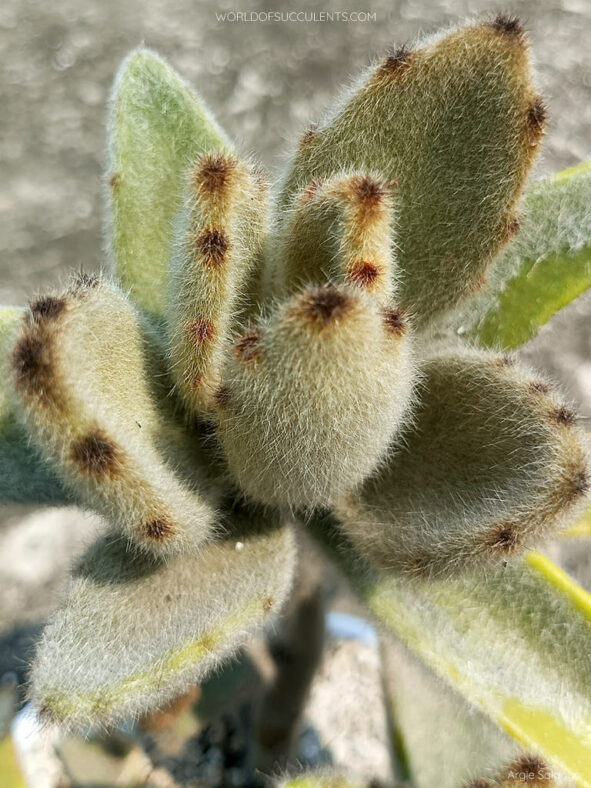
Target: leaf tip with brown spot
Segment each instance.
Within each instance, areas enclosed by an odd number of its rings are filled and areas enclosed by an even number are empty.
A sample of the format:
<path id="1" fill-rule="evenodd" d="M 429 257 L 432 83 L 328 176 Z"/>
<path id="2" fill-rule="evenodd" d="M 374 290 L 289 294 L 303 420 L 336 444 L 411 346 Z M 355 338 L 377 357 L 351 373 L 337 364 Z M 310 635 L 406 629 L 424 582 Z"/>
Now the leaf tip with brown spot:
<path id="1" fill-rule="evenodd" d="M 234 345 L 234 350 L 236 357 L 240 360 L 247 362 L 260 359 L 260 349 L 261 335 L 257 330 L 252 329 L 242 334 L 236 341 Z"/>
<path id="2" fill-rule="evenodd" d="M 348 272 L 347 278 L 350 283 L 361 288 L 370 288 L 380 276 L 381 272 L 378 266 L 370 261 L 359 261 L 352 266 Z"/>
<path id="3" fill-rule="evenodd" d="M 514 525 L 505 523 L 494 527 L 491 532 L 486 535 L 485 543 L 487 547 L 491 548 L 505 554 L 513 553 L 519 545 L 520 540 L 518 532 Z"/>
<path id="4" fill-rule="evenodd" d="M 214 395 L 214 399 L 218 407 L 222 410 L 226 410 L 229 406 L 231 398 L 230 392 L 228 386 L 222 386 L 217 389 Z"/>
<path id="5" fill-rule="evenodd" d="M 496 15 L 491 21 L 484 23 L 490 28 L 496 32 L 520 42 L 525 41 L 526 32 L 519 18 L 516 16 L 501 12 Z"/>
<path id="6" fill-rule="evenodd" d="M 300 150 L 304 151 L 308 149 L 317 141 L 318 137 L 318 131 L 316 125 L 311 125 L 306 130 L 301 137 L 299 142 L 299 146 Z"/>
<path id="7" fill-rule="evenodd" d="M 527 128 L 532 139 L 532 143 L 535 144 L 540 140 L 544 133 L 547 121 L 547 108 L 542 98 L 538 95 L 530 105 L 527 110 L 526 116 L 527 120 Z"/>
<path id="8" fill-rule="evenodd" d="M 383 181 L 369 175 L 353 176 L 350 181 L 350 186 L 355 197 L 365 208 L 374 208 L 378 206 L 388 194 L 389 190 L 387 184 Z"/>
<path id="9" fill-rule="evenodd" d="M 530 392 L 536 394 L 547 395 L 551 390 L 551 386 L 547 383 L 543 381 L 537 380 L 529 383 L 528 387 Z"/>
<path id="10" fill-rule="evenodd" d="M 573 426 L 577 420 L 577 414 L 570 408 L 564 405 L 562 405 L 555 408 L 551 414 L 554 421 L 563 426 Z"/>
<path id="11" fill-rule="evenodd" d="M 67 303 L 65 298 L 49 295 L 40 297 L 30 304 L 30 315 L 34 321 L 54 320 L 60 316 L 65 310 Z"/>
<path id="12" fill-rule="evenodd" d="M 41 401 L 50 399 L 54 388 L 51 354 L 52 340 L 50 333 L 39 326 L 37 330 L 28 330 L 18 339 L 11 356 L 11 365 L 14 375 L 15 386 L 21 393 L 38 397 Z"/>
<path id="13" fill-rule="evenodd" d="M 215 326 L 213 322 L 205 318 L 195 318 L 188 324 L 188 334 L 195 343 L 200 344 L 206 343 L 212 340 L 215 334 Z"/>
<path id="14" fill-rule="evenodd" d="M 70 282 L 69 291 L 76 296 L 82 296 L 89 292 L 89 291 L 97 289 L 101 282 L 101 276 L 98 274 L 91 274 L 81 271 L 73 276 Z"/>
<path id="15" fill-rule="evenodd" d="M 222 153 L 210 153 L 204 155 L 197 163 L 194 174 L 195 184 L 210 193 L 221 191 L 227 186 L 232 175 L 236 168 L 237 162 L 234 156 Z"/>
<path id="16" fill-rule="evenodd" d="M 309 289 L 303 293 L 298 303 L 298 311 L 307 321 L 320 327 L 326 326 L 337 321 L 346 315 L 350 309 L 351 303 L 349 295 L 341 290 L 331 285 L 321 285 Z"/>
<path id="17" fill-rule="evenodd" d="M 385 59 L 381 64 L 379 69 L 381 74 L 392 76 L 397 76 L 403 73 L 410 65 L 414 52 L 405 45 L 401 45 L 388 53 Z"/>

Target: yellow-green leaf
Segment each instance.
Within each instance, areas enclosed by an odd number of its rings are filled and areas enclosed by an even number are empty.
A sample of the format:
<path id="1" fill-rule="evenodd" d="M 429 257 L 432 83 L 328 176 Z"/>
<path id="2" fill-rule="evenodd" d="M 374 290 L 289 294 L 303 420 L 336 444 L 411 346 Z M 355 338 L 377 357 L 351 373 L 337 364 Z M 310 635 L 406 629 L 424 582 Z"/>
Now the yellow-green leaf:
<path id="1" fill-rule="evenodd" d="M 415 788 L 459 788 L 477 777 L 499 771 L 507 763 L 519 754 L 521 748 L 483 713 L 425 666 L 423 662 L 397 640 L 386 635 L 381 639 L 386 696 L 386 702 L 390 704 L 393 721 L 393 747 L 396 755 L 401 778 L 407 778 Z"/>
<path id="2" fill-rule="evenodd" d="M 591 506 L 584 513 L 580 519 L 573 525 L 560 535 L 564 538 L 569 538 L 586 537 L 591 536 Z"/>
<path id="3" fill-rule="evenodd" d="M 315 772 L 288 779 L 280 784 L 280 788 L 364 788 L 364 783 L 358 780 L 351 779 L 343 775 L 331 773 L 322 773 Z"/>
<path id="4" fill-rule="evenodd" d="M 19 765 L 13 743 L 11 738 L 8 736 L 0 739 L 0 788 L 26 788 L 26 784 Z"/>
<path id="5" fill-rule="evenodd" d="M 585 163 L 534 183 L 528 191 L 524 202 L 521 232 L 496 262 L 488 284 L 481 293 L 464 306 L 455 324 L 459 333 L 488 347 L 517 348 L 534 336 L 553 315 L 583 293 L 591 284 L 591 163 Z"/>
<path id="6" fill-rule="evenodd" d="M 351 580 L 377 618 L 432 669 L 527 749 L 538 752 L 582 786 L 591 786 L 591 596 L 541 554 L 532 553 L 514 565 L 500 563 L 497 568 L 460 577 L 437 580 L 419 580 L 378 573 L 363 566 L 341 539 L 337 542 L 340 561 Z"/>

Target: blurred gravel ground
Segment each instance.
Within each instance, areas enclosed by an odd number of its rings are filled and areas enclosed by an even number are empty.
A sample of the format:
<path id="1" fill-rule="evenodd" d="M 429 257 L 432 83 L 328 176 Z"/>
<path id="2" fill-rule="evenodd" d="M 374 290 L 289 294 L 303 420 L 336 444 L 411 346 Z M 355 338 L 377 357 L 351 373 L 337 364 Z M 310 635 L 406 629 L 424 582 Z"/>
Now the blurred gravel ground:
<path id="1" fill-rule="evenodd" d="M 381 0 L 362 5 L 354 0 L 330 0 L 320 7 L 310 0 L 253 2 L 194 0 L 64 0 L 52 1 L 7 0 L 0 5 L 0 302 L 21 303 L 36 291 L 59 282 L 70 268 L 97 269 L 101 264 L 101 175 L 104 161 L 106 102 L 114 71 L 129 49 L 143 43 L 160 51 L 199 90 L 243 151 L 255 153 L 272 171 L 278 170 L 285 145 L 326 106 L 341 84 L 385 49 L 468 16 L 506 10 L 519 14 L 530 31 L 539 78 L 552 115 L 539 173 L 554 171 L 591 157 L 591 0 L 531 0 L 509 3 L 458 0 Z M 24 671 L 29 644 L 43 618 L 55 605 L 68 563 L 97 528 L 96 521 L 54 513 L 44 516 L 13 512 L 0 531 L 0 673 Z M 380 679 L 376 657 L 365 645 L 331 645 L 312 694 L 306 719 L 340 763 L 370 773 L 374 762 L 383 774 L 386 754 L 379 708 Z M 584 414 L 591 418 L 591 347 L 588 328 L 591 308 L 591 296 L 568 308 L 523 352 L 531 361 L 552 371 L 562 381 Z M 272 23 L 218 23 L 215 14 L 234 10 L 285 11 L 362 10 L 376 13 L 376 22 Z"/>

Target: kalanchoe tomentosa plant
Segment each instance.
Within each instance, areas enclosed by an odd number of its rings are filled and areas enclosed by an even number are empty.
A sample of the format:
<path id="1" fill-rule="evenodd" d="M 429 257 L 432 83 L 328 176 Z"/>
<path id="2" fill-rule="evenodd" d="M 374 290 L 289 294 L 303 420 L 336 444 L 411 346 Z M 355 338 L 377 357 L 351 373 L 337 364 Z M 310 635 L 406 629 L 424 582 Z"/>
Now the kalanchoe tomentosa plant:
<path id="1" fill-rule="evenodd" d="M 4 499 L 44 502 L 72 501 L 100 512 L 109 526 L 73 571 L 69 599 L 43 634 L 32 672 L 31 696 L 45 718 L 71 725 L 104 724 L 146 712 L 201 679 L 271 615 L 289 595 L 295 557 L 290 521 L 299 515 L 319 535 L 335 528 L 341 536 L 341 559 L 376 614 L 440 673 L 467 677 L 457 685 L 493 717 L 514 721 L 512 732 L 523 742 L 544 747 L 524 713 L 499 705 L 509 698 L 533 702 L 524 671 L 546 675 L 548 710 L 575 738 L 589 710 L 586 692 L 568 664 L 552 685 L 548 663 L 560 650 L 554 641 L 536 650 L 537 633 L 554 633 L 568 619 L 575 653 L 585 655 L 585 623 L 542 575 L 513 557 L 574 520 L 584 506 L 589 486 L 587 447 L 572 410 L 552 384 L 503 351 L 516 331 L 522 342 L 557 309 L 586 287 L 589 177 L 587 170 L 538 183 L 529 190 L 520 220 L 520 197 L 543 136 L 546 111 L 532 82 L 525 34 L 517 21 L 502 15 L 398 49 L 369 69 L 320 123 L 305 133 L 271 197 L 261 169 L 240 157 L 199 100 L 159 57 L 144 49 L 130 54 L 117 77 L 111 102 L 108 179 L 112 276 L 75 275 L 66 291 L 40 296 L 24 311 L 5 309 L 1 328 L 11 389 L 3 401 L 2 454 Z M 534 261 L 537 311 L 527 303 L 527 280 Z M 560 268 L 571 264 L 568 297 L 560 290 Z M 564 765 L 561 746 L 545 743 L 550 755 Z M 526 294 L 517 305 L 511 290 L 518 285 Z M 560 706 L 570 680 L 568 715 Z M 510 679 L 498 690 L 495 671 Z M 572 699 L 586 697 L 576 715 Z"/>

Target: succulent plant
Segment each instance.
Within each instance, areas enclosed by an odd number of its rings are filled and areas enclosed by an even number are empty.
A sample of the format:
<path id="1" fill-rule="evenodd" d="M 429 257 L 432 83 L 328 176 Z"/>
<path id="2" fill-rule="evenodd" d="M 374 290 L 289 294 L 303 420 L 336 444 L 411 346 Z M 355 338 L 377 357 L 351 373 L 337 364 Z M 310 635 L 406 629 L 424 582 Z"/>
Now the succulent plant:
<path id="1" fill-rule="evenodd" d="M 543 138 L 546 110 L 531 79 L 527 38 L 518 20 L 500 14 L 395 50 L 368 69 L 319 124 L 305 132 L 271 196 L 264 173 L 251 159 L 240 156 L 203 104 L 161 58 L 146 49 L 131 53 L 116 78 L 110 109 L 108 193 L 110 271 L 99 276 L 78 273 L 63 291 L 39 296 L 24 310 L 6 308 L 1 314 L 0 337 L 7 365 L 0 407 L 0 491 L 5 501 L 70 502 L 101 512 L 106 529 L 74 568 L 68 598 L 44 631 L 32 669 L 31 697 L 45 719 L 73 726 L 106 725 L 147 712 L 201 679 L 279 609 L 290 592 L 295 559 L 292 522 L 299 517 L 320 540 L 337 546 L 336 557 L 375 614 L 433 670 L 528 748 L 544 754 L 573 777 L 591 780 L 591 766 L 584 742 L 591 708 L 587 595 L 540 554 L 525 552 L 577 519 L 586 506 L 590 484 L 587 440 L 570 406 L 553 384 L 509 353 L 591 283 L 591 169 L 584 166 L 523 188 Z"/>

